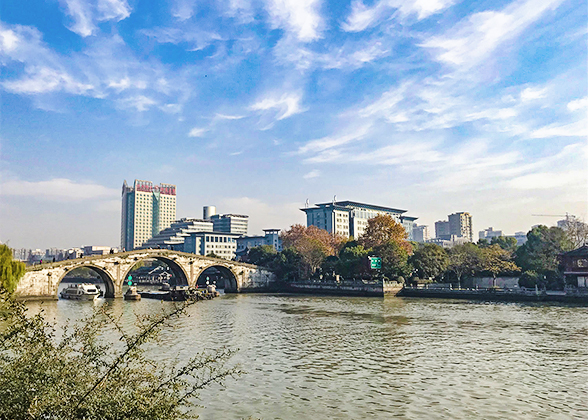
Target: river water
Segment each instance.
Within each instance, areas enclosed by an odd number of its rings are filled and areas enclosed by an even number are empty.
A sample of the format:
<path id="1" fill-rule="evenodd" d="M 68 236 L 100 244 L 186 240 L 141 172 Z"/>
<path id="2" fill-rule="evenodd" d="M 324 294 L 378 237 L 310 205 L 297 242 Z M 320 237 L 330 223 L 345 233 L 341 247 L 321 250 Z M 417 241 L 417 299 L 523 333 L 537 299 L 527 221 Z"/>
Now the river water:
<path id="1" fill-rule="evenodd" d="M 242 418 L 281 419 L 588 419 L 588 307 L 541 304 L 488 303 L 414 298 L 368 298 L 251 294 L 246 295 L 225 295 L 211 301 L 199 302 L 188 309 L 189 315 L 174 321 L 175 328 L 164 333 L 158 346 L 150 350 L 157 360 L 169 361 L 190 356 L 201 350 L 225 346 L 239 350 L 232 360 L 247 372 L 235 380 L 229 379 L 224 388 L 216 386 L 202 391 L 198 412 L 201 419 L 238 419 Z M 99 298 L 95 303 L 60 300 L 55 302 L 29 302 L 32 312 L 42 308 L 59 324 L 90 314 L 94 306 L 105 304 Z M 128 302 L 119 299 L 108 302 L 130 320 L 137 314 L 153 312 L 169 304 L 147 299 L 137 302 Z"/>

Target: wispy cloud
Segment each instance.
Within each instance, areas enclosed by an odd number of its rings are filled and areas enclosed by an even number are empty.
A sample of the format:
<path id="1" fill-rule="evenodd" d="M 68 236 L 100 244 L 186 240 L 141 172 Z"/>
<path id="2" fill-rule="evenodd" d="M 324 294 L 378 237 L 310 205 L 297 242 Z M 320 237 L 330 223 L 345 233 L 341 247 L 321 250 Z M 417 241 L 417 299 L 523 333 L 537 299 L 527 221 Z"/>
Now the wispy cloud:
<path id="1" fill-rule="evenodd" d="M 208 128 L 198 127 L 193 127 L 188 134 L 189 137 L 203 137 L 209 130 Z"/>
<path id="2" fill-rule="evenodd" d="M 320 172 L 320 171 L 315 169 L 308 172 L 302 177 L 305 179 L 311 179 L 319 177 L 321 173 Z"/>
<path id="3" fill-rule="evenodd" d="M 131 10 L 126 0 L 99 0 L 95 1 L 83 0 L 60 0 L 66 12 L 74 22 L 67 27 L 72 31 L 83 37 L 87 37 L 95 34 L 97 30 L 96 21 L 105 21 L 112 20 L 119 21 L 125 19 L 130 16 Z"/>
<path id="4" fill-rule="evenodd" d="M 490 55 L 495 52 L 498 47 L 517 37 L 526 29 L 542 17 L 545 13 L 558 7 L 563 0 L 521 0 L 513 2 L 500 11 L 486 11 L 473 14 L 442 35 L 435 36 L 422 43 L 422 46 L 432 50 L 435 59 L 450 66 L 458 67 L 462 70 L 466 70 L 477 65 Z"/>
<path id="5" fill-rule="evenodd" d="M 249 109 L 255 111 L 264 111 L 277 110 L 276 120 L 282 120 L 307 110 L 301 106 L 302 94 L 298 92 L 287 92 L 289 93 L 277 94 L 278 95 L 273 94 L 259 100 L 250 106 Z"/>
<path id="6" fill-rule="evenodd" d="M 79 201 L 84 200 L 117 198 L 119 194 L 119 190 L 105 187 L 101 185 L 93 183 L 83 183 L 63 178 L 56 178 L 46 181 L 33 182 L 18 180 L 7 180 L 0 185 L 0 194 L 6 196 L 21 196 L 54 201 Z"/>

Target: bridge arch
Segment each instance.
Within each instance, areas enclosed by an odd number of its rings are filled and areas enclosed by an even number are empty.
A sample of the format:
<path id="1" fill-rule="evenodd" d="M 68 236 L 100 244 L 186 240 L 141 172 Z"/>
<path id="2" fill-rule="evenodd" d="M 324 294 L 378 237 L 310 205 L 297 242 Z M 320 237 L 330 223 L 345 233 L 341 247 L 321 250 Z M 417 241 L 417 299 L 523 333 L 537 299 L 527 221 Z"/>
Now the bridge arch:
<path id="1" fill-rule="evenodd" d="M 188 275 L 182 266 L 182 265 L 177 263 L 173 258 L 169 258 L 159 255 L 150 255 L 143 257 L 138 257 L 134 258 L 134 264 L 126 270 L 122 279 L 123 285 L 129 274 L 137 263 L 149 259 L 155 259 L 164 263 L 168 266 L 176 278 L 176 282 L 180 281 L 179 282 L 184 285 L 189 285 L 189 279 Z"/>
<path id="2" fill-rule="evenodd" d="M 69 268 L 62 274 L 57 283 L 55 287 L 55 295 L 59 294 L 58 293 L 59 285 L 68 274 L 77 269 L 85 267 L 93 270 L 97 274 L 98 274 L 103 283 L 105 288 L 104 295 L 105 298 L 115 298 L 115 281 L 110 274 L 104 269 L 98 266 L 91 264 L 84 264 L 82 265 L 74 266 Z"/>
<path id="3" fill-rule="evenodd" d="M 211 265 L 204 267 L 194 276 L 195 280 L 195 285 L 198 285 L 200 287 L 206 285 L 206 280 L 203 275 L 205 272 L 211 268 L 218 270 L 222 274 L 225 279 L 225 286 L 224 290 L 228 293 L 237 293 L 239 290 L 239 286 L 237 276 L 231 268 L 222 264 L 211 264 Z"/>

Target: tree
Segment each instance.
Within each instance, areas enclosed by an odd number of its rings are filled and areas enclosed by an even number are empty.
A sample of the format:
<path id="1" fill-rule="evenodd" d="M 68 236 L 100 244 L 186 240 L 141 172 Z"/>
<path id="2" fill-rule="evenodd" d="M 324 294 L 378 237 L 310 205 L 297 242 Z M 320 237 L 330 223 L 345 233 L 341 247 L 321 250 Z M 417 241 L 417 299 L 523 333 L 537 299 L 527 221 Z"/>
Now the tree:
<path id="1" fill-rule="evenodd" d="M 277 252 L 273 246 L 269 245 L 261 245 L 263 246 L 254 247 L 249 250 L 247 256 L 249 263 L 256 265 L 266 266 L 270 266 L 275 258 L 277 254 Z"/>
<path id="2" fill-rule="evenodd" d="M 378 215 L 368 220 L 368 223 L 363 235 L 359 238 L 358 243 L 368 249 L 377 247 L 388 243 L 389 242 L 395 242 L 409 254 L 412 254 L 412 246 L 407 240 L 408 236 L 403 226 L 397 222 L 389 215 Z"/>
<path id="3" fill-rule="evenodd" d="M 134 419 L 162 420 L 198 417 L 188 409 L 193 406 L 198 391 L 213 383 L 222 383 L 225 378 L 237 376 L 240 372 L 237 367 L 227 367 L 227 363 L 233 352 L 226 350 L 203 353 L 176 366 L 165 366 L 147 357 L 144 351 L 145 344 L 157 339 L 158 333 L 184 311 L 193 301 L 177 306 L 172 311 L 138 319 L 136 329 L 128 330 L 107 308 L 97 309 L 93 315 L 72 328 L 67 328 L 57 337 L 55 325 L 46 321 L 42 313 L 28 317 L 24 304 L 15 301 L 5 292 L 0 292 L 0 321 L 3 327 L 0 333 L 0 418 L 17 420 L 26 419 L 52 419 L 56 420 L 75 419 L 97 420 Z M 105 339 L 114 335 L 118 337 L 112 341 Z"/>
<path id="4" fill-rule="evenodd" d="M 366 275 L 368 271 L 367 262 L 367 257 L 369 253 L 363 246 L 354 241 L 353 241 L 346 244 L 339 253 L 339 260 L 337 266 L 337 272 L 347 278 L 358 277 L 360 278 Z"/>
<path id="5" fill-rule="evenodd" d="M 408 259 L 414 268 L 418 277 L 425 279 L 438 277 L 447 270 L 449 263 L 449 258 L 446 251 L 441 246 L 434 244 L 426 244 L 416 249 L 413 255 Z"/>
<path id="6" fill-rule="evenodd" d="M 534 271 L 541 274 L 548 272 L 557 272 L 559 264 L 559 254 L 573 249 L 574 247 L 562 229 L 558 227 L 547 227 L 542 225 L 532 229 L 527 234 L 527 242 L 517 249 L 515 256 L 515 262 L 524 271 Z"/>
<path id="7" fill-rule="evenodd" d="M 279 280 L 284 281 L 298 281 L 302 276 L 302 272 L 304 263 L 300 254 L 294 248 L 287 248 L 276 255 L 271 267 Z"/>
<path id="8" fill-rule="evenodd" d="M 281 236 L 284 248 L 291 248 L 297 251 L 305 265 L 304 270 L 306 275 L 311 276 L 320 266 L 325 258 L 332 255 L 336 255 L 341 246 L 344 242 L 343 238 L 333 236 L 326 231 L 315 226 L 305 227 L 301 225 L 293 225 L 289 230 L 282 232 Z"/>
<path id="9" fill-rule="evenodd" d="M 390 279 L 397 279 L 400 277 L 406 277 L 411 273 L 412 268 L 408 261 L 409 254 L 405 248 L 401 246 L 398 242 L 392 240 L 374 247 L 370 254 L 380 257 L 382 260 L 382 274 Z"/>
<path id="10" fill-rule="evenodd" d="M 519 267 L 512 261 L 512 257 L 510 252 L 501 248 L 499 245 L 495 244 L 481 250 L 481 262 L 480 269 L 483 271 L 489 272 L 495 280 L 499 274 L 511 274 L 520 272 Z"/>
<path id="11" fill-rule="evenodd" d="M 462 280 L 463 276 L 473 276 L 480 264 L 481 256 L 480 248 L 472 243 L 464 243 L 466 244 L 453 246 L 449 251 L 449 260 L 448 269 L 453 272 L 456 276 L 460 285 Z"/>
<path id="12" fill-rule="evenodd" d="M 512 237 L 498 236 L 500 237 L 493 237 L 490 244 L 494 245 L 494 244 L 498 245 L 503 249 L 513 254 L 516 250 L 518 248 L 516 239 Z"/>
<path id="13" fill-rule="evenodd" d="M 588 224 L 584 222 L 578 218 L 574 216 L 567 216 L 563 224 L 562 228 L 564 231 L 567 238 L 571 245 L 572 249 L 578 248 L 588 243 Z"/>
<path id="14" fill-rule="evenodd" d="M 212 252 L 209 252 L 206 256 L 206 257 L 215 258 L 221 258 L 220 256 L 211 251 Z"/>
<path id="15" fill-rule="evenodd" d="M 26 267 L 24 263 L 19 261 L 14 261 L 12 257 L 12 250 L 7 245 L 3 244 L 0 247 L 0 288 L 6 289 L 9 293 L 13 293 L 16 289 L 19 281 L 25 273 Z"/>

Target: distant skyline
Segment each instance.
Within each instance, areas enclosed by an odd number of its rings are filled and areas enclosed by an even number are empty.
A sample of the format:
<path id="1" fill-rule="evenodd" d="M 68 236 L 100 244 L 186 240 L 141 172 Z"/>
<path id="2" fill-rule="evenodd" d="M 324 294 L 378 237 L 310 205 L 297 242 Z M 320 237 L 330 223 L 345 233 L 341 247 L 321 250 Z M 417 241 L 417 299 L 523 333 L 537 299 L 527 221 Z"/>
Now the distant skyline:
<path id="1" fill-rule="evenodd" d="M 342 199 L 404 209 L 434 232 L 434 222 L 465 210 L 473 215 L 474 234 L 491 226 L 509 235 L 537 224 L 555 225 L 558 217 L 537 217 L 532 214 L 588 216 L 588 9 L 585 1 L 567 0 L 488 1 L 430 0 L 321 1 L 309 0 L 140 1 L 136 0 L 6 0 L 0 3 L 1 124 L 0 129 L 0 240 L 16 248 L 73 247 L 83 245 L 117 245 L 120 241 L 121 191 L 123 180 L 141 179 L 177 185 L 177 217 L 201 217 L 204 205 L 215 205 L 219 213 L 249 214 L 250 235 L 264 228 L 286 228 L 295 223 L 305 223 L 303 205 Z"/>

